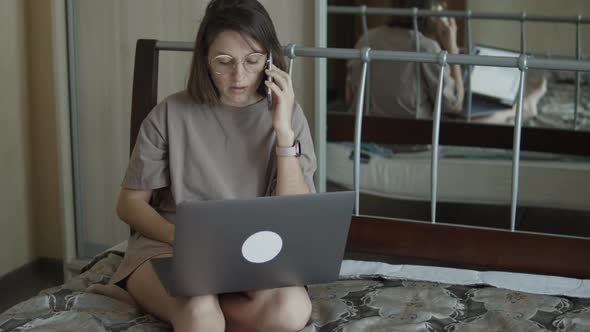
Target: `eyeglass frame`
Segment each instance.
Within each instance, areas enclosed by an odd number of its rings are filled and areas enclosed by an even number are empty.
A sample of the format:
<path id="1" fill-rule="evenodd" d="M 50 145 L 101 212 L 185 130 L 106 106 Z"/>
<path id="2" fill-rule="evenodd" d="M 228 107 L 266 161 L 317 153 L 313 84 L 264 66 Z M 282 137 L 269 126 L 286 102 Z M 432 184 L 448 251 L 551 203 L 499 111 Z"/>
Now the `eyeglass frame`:
<path id="1" fill-rule="evenodd" d="M 268 53 L 253 52 L 243 57 L 241 61 L 235 61 L 232 67 L 232 71 L 227 73 L 221 73 L 217 71 L 213 70 L 211 63 L 217 59 L 217 58 L 224 57 L 230 57 L 234 62 L 236 58 L 230 55 L 226 54 L 220 54 L 214 57 L 208 61 L 208 66 L 215 74 L 220 75 L 228 75 L 232 73 L 236 70 L 238 64 L 241 64 L 245 71 L 246 72 L 252 74 L 257 74 L 263 72 L 270 60 L 268 56 Z M 260 72 L 251 72 L 246 69 L 245 62 L 248 57 L 255 54 L 259 54 L 265 57 L 266 57 L 265 64 L 266 64 Z"/>

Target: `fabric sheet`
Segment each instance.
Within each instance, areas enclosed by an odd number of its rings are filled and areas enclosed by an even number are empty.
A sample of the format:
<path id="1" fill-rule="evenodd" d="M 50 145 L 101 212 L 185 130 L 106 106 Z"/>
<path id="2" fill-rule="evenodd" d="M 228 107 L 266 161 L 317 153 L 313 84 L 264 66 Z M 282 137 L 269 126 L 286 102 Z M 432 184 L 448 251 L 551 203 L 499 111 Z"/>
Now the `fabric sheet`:
<path id="1" fill-rule="evenodd" d="M 381 274 L 358 274 L 358 269 L 353 275 L 343 276 L 341 280 L 329 284 L 310 285 L 309 292 L 313 307 L 312 316 L 304 331 L 309 332 L 380 331 L 590 331 L 590 299 L 535 294 L 499 288 L 484 284 L 471 284 L 461 285 L 428 281 L 419 281 L 387 277 Z M 142 311 L 138 308 L 104 296 L 83 292 L 87 286 L 94 283 L 106 284 L 122 260 L 122 252 L 109 251 L 98 256 L 84 269 L 82 274 L 57 287 L 42 291 L 39 295 L 16 305 L 0 315 L 0 332 L 26 331 L 171 331 L 171 326 Z"/>

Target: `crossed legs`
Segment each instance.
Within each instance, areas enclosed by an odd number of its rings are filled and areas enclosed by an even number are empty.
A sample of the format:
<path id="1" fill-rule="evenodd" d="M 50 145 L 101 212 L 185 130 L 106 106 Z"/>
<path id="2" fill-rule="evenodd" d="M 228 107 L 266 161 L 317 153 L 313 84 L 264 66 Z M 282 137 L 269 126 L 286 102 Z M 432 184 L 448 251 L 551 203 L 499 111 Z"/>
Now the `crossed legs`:
<path id="1" fill-rule="evenodd" d="M 306 290 L 302 287 L 288 287 L 282 288 L 256 291 L 239 294 L 224 294 L 219 297 L 219 301 L 226 320 L 227 331 L 231 332 L 270 331 L 300 331 L 305 327 L 311 314 L 311 304 Z"/>
<path id="2" fill-rule="evenodd" d="M 311 303 L 304 287 L 289 287 L 241 293 L 217 295 L 210 295 L 187 298 L 175 298 L 170 296 L 162 286 L 150 262 L 146 261 L 129 278 L 127 282 L 127 289 L 133 300 L 145 310 L 161 319 L 171 322 L 176 332 L 192 331 L 268 331 L 277 332 L 298 331 L 304 328 L 311 314 Z M 129 298 L 121 298 L 114 288 L 119 288 L 113 285 L 108 285 L 88 290 L 129 301 Z"/>

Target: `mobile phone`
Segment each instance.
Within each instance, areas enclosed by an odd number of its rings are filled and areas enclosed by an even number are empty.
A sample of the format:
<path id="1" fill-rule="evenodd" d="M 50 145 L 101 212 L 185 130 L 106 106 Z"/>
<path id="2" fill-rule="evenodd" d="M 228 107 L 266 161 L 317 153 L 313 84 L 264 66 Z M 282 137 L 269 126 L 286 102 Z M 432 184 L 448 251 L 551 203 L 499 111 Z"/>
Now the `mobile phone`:
<path id="1" fill-rule="evenodd" d="M 269 109 L 272 109 L 272 91 L 270 87 L 268 87 L 267 90 L 267 100 Z M 267 67 L 268 70 L 272 70 L 273 64 L 272 52 L 269 52 L 269 56 L 267 62 L 268 62 Z M 272 83 L 272 78 L 271 76 L 267 76 L 267 81 L 270 83 Z"/>

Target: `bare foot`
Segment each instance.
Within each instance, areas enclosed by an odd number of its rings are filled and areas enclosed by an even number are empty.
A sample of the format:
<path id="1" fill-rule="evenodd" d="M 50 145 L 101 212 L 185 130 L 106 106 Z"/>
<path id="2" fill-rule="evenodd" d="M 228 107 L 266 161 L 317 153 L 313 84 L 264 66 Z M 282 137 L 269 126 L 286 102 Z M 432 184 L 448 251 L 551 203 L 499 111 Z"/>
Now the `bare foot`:
<path id="1" fill-rule="evenodd" d="M 539 113 L 537 108 L 539 100 L 546 94 L 547 90 L 547 81 L 545 77 L 542 77 L 541 84 L 533 90 L 527 94 L 523 108 L 524 117 L 527 118 L 536 116 Z"/>
<path id="2" fill-rule="evenodd" d="M 131 305 L 137 306 L 137 304 L 129 293 L 123 289 L 115 285 L 109 284 L 110 285 L 94 284 L 89 286 L 86 290 L 86 292 L 102 295 L 113 298 Z"/>

